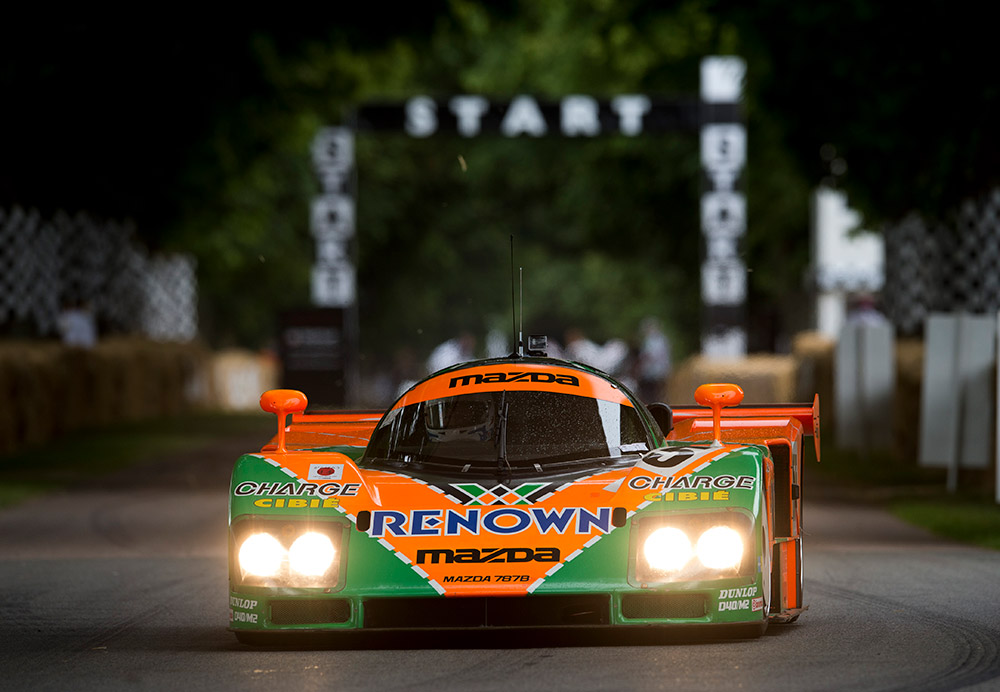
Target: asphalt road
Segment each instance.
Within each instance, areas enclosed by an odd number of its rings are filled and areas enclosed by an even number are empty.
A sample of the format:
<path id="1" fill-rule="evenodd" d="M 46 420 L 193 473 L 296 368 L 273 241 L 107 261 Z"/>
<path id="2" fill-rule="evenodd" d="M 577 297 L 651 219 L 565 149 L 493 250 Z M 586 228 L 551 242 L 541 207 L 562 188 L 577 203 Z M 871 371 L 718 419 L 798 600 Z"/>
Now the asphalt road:
<path id="1" fill-rule="evenodd" d="M 226 493 L 231 462 L 250 443 L 236 439 L 179 459 L 163 459 L 95 485 L 35 500 L 0 513 L 0 690 L 226 689 L 451 690 L 843 690 L 1000 690 L 1000 554 L 940 541 L 868 505 L 806 495 L 805 593 L 810 609 L 793 625 L 771 627 L 762 639 L 725 641 L 630 634 L 521 632 L 360 636 L 310 649 L 257 650 L 242 646 L 226 629 Z"/>

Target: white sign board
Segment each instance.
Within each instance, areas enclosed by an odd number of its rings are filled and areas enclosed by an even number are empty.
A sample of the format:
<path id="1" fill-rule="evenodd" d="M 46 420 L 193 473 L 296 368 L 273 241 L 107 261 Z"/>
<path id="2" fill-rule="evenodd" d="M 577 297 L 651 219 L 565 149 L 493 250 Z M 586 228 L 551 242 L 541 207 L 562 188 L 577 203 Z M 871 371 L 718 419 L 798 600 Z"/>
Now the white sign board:
<path id="1" fill-rule="evenodd" d="M 746 130 L 742 124 L 714 124 L 705 126 L 701 133 L 701 153 L 702 163 L 717 190 L 732 190 L 735 182 L 746 162 Z"/>
<path id="2" fill-rule="evenodd" d="M 735 56 L 710 56 L 701 61 L 700 87 L 701 100 L 706 103 L 714 104 L 721 103 L 735 103 L 742 100 L 743 87 L 746 70 L 746 64 L 744 60 Z"/>

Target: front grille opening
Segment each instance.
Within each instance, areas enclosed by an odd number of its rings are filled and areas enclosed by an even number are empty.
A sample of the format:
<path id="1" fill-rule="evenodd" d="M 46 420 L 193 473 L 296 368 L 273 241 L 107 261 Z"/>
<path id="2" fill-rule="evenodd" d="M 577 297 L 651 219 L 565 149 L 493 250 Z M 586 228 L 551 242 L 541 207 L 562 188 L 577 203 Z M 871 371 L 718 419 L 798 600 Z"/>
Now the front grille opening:
<path id="1" fill-rule="evenodd" d="M 700 618 L 706 615 L 707 598 L 702 594 L 672 593 L 663 594 L 626 594 L 622 596 L 622 615 L 627 619 L 657 619 Z"/>
<path id="2" fill-rule="evenodd" d="M 610 596 L 606 594 L 560 595 L 513 597 L 393 598 L 373 598 L 364 601 L 364 628 L 450 628 L 584 626 L 605 625 L 610 624 Z"/>
<path id="3" fill-rule="evenodd" d="M 294 600 L 272 601 L 271 606 L 271 623 L 278 625 L 307 625 L 338 623 L 348 622 L 351 617 L 351 602 L 346 599 L 302 599 Z"/>

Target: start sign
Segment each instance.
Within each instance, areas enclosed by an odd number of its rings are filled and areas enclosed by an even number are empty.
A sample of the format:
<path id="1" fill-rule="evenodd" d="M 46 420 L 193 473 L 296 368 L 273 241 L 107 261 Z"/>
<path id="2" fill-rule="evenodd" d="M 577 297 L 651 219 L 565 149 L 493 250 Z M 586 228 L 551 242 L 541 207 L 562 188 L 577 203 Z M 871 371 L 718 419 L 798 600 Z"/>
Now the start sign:
<path id="1" fill-rule="evenodd" d="M 536 98 L 526 95 L 517 96 L 505 107 L 493 105 L 481 95 L 459 95 L 448 100 L 448 109 L 455 119 L 455 127 L 459 135 L 470 137 L 481 133 L 486 115 L 490 125 L 498 125 L 499 133 L 509 137 L 524 135 L 536 137 L 547 135 L 550 130 L 560 131 L 564 136 L 595 136 L 602 133 L 602 105 L 593 97 L 581 95 L 569 96 L 561 100 L 557 108 L 547 107 L 545 113 Z M 604 125 L 627 135 L 633 136 L 642 133 L 644 116 L 651 108 L 649 97 L 640 95 L 627 95 L 617 97 L 604 106 Z M 438 103 L 426 96 L 418 96 L 406 101 L 404 129 L 413 137 L 426 137 L 434 134 L 439 128 Z"/>
<path id="2" fill-rule="evenodd" d="M 314 200 L 310 226 L 316 239 L 317 257 L 312 276 L 313 303 L 322 307 L 355 309 L 357 302 L 353 252 L 355 233 L 354 131 L 403 132 L 414 138 L 428 138 L 436 135 L 526 137 L 564 136 L 576 139 L 612 135 L 631 137 L 681 131 L 699 133 L 703 181 L 701 220 L 703 242 L 701 277 L 703 310 L 702 353 L 711 358 L 739 358 L 747 352 L 745 309 L 747 290 L 747 270 L 740 247 L 747 223 L 743 176 L 747 155 L 747 136 L 742 107 L 746 63 L 737 56 L 708 56 L 702 60 L 699 96 L 666 100 L 642 94 L 621 94 L 605 99 L 577 93 L 555 101 L 522 94 L 507 100 L 496 100 L 472 93 L 441 97 L 417 94 L 403 102 L 361 104 L 350 114 L 348 127 L 322 129 L 313 144 L 313 157 L 323 193 Z"/>
<path id="3" fill-rule="evenodd" d="M 604 100 L 587 95 L 569 95 L 558 101 L 544 101 L 529 95 L 517 95 L 509 101 L 495 101 L 480 95 L 457 95 L 441 100 L 425 95 L 414 96 L 401 104 L 363 104 L 355 112 L 357 130 L 403 131 L 413 137 L 424 138 L 439 134 L 456 134 L 463 137 L 487 135 L 542 137 L 546 136 L 593 137 L 618 134 L 631 137 L 647 134 L 680 131 L 697 132 L 704 118 L 704 105 L 695 99 L 663 101 L 641 94 L 623 94 Z M 712 105 L 715 111 L 723 110 L 728 117 L 738 118 L 737 109 L 732 104 Z"/>

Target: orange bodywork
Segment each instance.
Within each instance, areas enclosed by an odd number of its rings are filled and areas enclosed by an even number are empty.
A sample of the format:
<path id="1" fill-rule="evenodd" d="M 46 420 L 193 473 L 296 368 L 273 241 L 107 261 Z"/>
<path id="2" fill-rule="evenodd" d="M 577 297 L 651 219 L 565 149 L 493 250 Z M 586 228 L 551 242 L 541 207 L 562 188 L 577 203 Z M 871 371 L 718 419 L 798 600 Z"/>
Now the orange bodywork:
<path id="1" fill-rule="evenodd" d="M 813 435 L 817 461 L 820 457 L 819 401 L 816 396 L 812 406 L 783 405 L 724 408 L 717 414 L 702 408 L 678 408 L 673 410 L 674 429 L 667 439 L 698 441 L 715 438 L 722 442 L 765 445 L 770 451 L 773 463 L 767 469 L 765 499 L 768 505 L 768 515 L 774 518 L 769 530 L 774 559 L 778 562 L 780 612 L 790 619 L 802 609 L 801 578 L 802 563 L 801 558 L 802 519 L 801 486 L 802 471 L 801 456 L 803 435 Z"/>
<path id="2" fill-rule="evenodd" d="M 358 411 L 306 413 L 296 413 L 292 415 L 291 426 L 284 428 L 284 437 L 287 448 L 292 451 L 339 445 L 366 445 L 383 412 L 375 410 Z M 279 432 L 261 451 L 269 452 L 278 451 L 278 439 L 283 432 L 279 428 Z"/>

